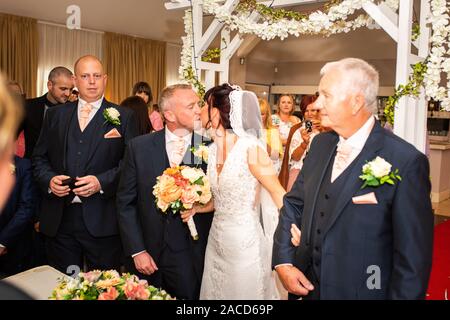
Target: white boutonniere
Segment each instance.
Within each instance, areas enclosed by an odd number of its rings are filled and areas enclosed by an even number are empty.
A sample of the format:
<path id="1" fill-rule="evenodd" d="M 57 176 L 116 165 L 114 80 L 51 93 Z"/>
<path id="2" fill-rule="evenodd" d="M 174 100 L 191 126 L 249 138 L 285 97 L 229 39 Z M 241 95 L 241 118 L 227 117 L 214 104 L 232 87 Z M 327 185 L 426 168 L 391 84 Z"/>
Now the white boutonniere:
<path id="1" fill-rule="evenodd" d="M 364 181 L 364 183 L 361 188 L 362 189 L 368 186 L 373 187 L 377 187 L 386 183 L 394 185 L 396 181 L 401 181 L 401 177 L 398 173 L 398 169 L 391 171 L 392 165 L 388 162 L 382 158 L 377 156 L 375 159 L 369 162 L 363 166 L 362 174 L 358 177 Z"/>
<path id="2" fill-rule="evenodd" d="M 192 146 L 191 151 L 194 155 L 196 157 L 200 159 L 206 163 L 208 163 L 209 148 L 203 144 L 202 144 L 198 146 L 198 148 L 193 147 Z"/>
<path id="3" fill-rule="evenodd" d="M 10 164 L 10 170 L 11 174 L 15 174 L 16 172 L 16 168 L 15 164 L 11 163 Z"/>
<path id="4" fill-rule="evenodd" d="M 103 111 L 103 115 L 105 119 L 105 123 L 109 122 L 110 123 L 117 126 L 121 124 L 120 119 L 120 115 L 119 111 L 115 108 L 111 107 L 112 108 L 107 108 Z"/>

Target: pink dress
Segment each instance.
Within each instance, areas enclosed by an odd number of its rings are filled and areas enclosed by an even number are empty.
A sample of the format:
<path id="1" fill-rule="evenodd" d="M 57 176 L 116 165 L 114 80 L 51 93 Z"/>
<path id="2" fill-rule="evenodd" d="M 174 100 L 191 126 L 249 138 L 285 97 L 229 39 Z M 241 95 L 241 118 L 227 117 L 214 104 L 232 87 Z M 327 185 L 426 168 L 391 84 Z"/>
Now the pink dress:
<path id="1" fill-rule="evenodd" d="M 16 148 L 15 153 L 18 157 L 23 158 L 25 153 L 25 142 L 24 131 L 21 131 L 18 138 L 16 142 Z"/>
<path id="2" fill-rule="evenodd" d="M 163 121 L 161 116 L 159 112 L 155 111 L 153 111 L 150 115 L 149 117 L 153 128 L 155 131 L 159 131 L 163 129 L 164 127 Z"/>

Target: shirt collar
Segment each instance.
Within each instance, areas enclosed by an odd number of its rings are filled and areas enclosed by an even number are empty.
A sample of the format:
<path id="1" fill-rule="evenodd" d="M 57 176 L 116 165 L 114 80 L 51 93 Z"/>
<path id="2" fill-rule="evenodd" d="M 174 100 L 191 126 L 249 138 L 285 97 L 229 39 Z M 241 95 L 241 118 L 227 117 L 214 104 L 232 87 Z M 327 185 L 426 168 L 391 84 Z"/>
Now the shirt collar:
<path id="1" fill-rule="evenodd" d="M 350 137 L 346 139 L 341 136 L 339 137 L 340 139 L 339 144 L 345 143 L 351 146 L 352 148 L 353 149 L 362 150 L 366 142 L 375 123 L 375 119 L 372 115 L 359 130 Z"/>
<path id="2" fill-rule="evenodd" d="M 91 103 L 89 103 L 93 108 L 94 109 L 98 110 L 100 108 L 104 98 L 104 96 L 103 95 L 100 99 Z M 78 107 L 81 107 L 88 103 L 84 100 L 80 98 L 78 100 Z"/>
<path id="3" fill-rule="evenodd" d="M 166 125 L 165 130 L 165 135 L 166 143 L 177 141 L 181 138 L 181 139 L 185 140 L 185 145 L 190 145 L 192 140 L 192 132 L 182 137 L 179 137 L 169 130 Z"/>

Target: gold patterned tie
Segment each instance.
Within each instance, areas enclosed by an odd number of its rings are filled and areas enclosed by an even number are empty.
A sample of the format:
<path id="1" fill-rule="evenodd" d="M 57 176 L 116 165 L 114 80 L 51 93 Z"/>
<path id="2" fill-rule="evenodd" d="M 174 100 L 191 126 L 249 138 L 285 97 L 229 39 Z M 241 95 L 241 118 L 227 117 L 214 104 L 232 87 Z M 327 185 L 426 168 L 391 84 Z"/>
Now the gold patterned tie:
<path id="1" fill-rule="evenodd" d="M 92 105 L 89 105 L 88 103 L 81 107 L 80 114 L 79 123 L 81 131 L 84 131 L 88 123 L 89 116 L 92 110 Z"/>

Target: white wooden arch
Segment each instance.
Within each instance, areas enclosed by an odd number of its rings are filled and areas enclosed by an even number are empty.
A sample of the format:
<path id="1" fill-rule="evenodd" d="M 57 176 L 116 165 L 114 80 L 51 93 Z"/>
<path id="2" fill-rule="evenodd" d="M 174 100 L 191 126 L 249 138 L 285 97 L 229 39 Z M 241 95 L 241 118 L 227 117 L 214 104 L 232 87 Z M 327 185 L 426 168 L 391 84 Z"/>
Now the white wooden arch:
<path id="1" fill-rule="evenodd" d="M 203 12 L 201 0 L 173 0 L 165 3 L 166 9 L 171 10 L 192 8 L 194 41 L 193 65 L 197 70 L 199 77 L 204 73 L 200 80 L 204 83 L 207 89 L 215 85 L 217 72 L 219 76 L 219 83 L 227 82 L 229 74 L 229 61 L 243 43 L 243 38 L 238 34 L 231 40 L 230 35 L 230 30 L 215 18 L 203 33 Z M 429 52 L 429 45 L 430 29 L 425 22 L 430 10 L 429 0 L 420 0 L 420 37 L 415 41 L 411 40 L 413 16 L 413 0 L 400 0 L 398 14 L 382 3 L 378 5 L 368 1 L 362 7 L 392 39 L 397 42 L 396 86 L 407 83 L 411 70 L 410 65 L 426 58 Z M 394 133 L 416 146 L 416 148 L 425 153 L 426 141 L 427 102 L 422 88 L 420 98 L 402 97 L 395 109 L 395 118 Z M 203 62 L 201 58 L 220 31 L 221 33 L 221 49 L 220 63 Z M 275 0 L 260 2 L 275 7 L 284 7 L 325 1 L 303 0 Z M 240 0 L 223 0 L 224 5 L 230 13 L 235 9 Z M 256 21 L 260 16 L 255 12 L 249 17 Z M 417 48 L 418 55 L 411 53 L 412 46 Z"/>

